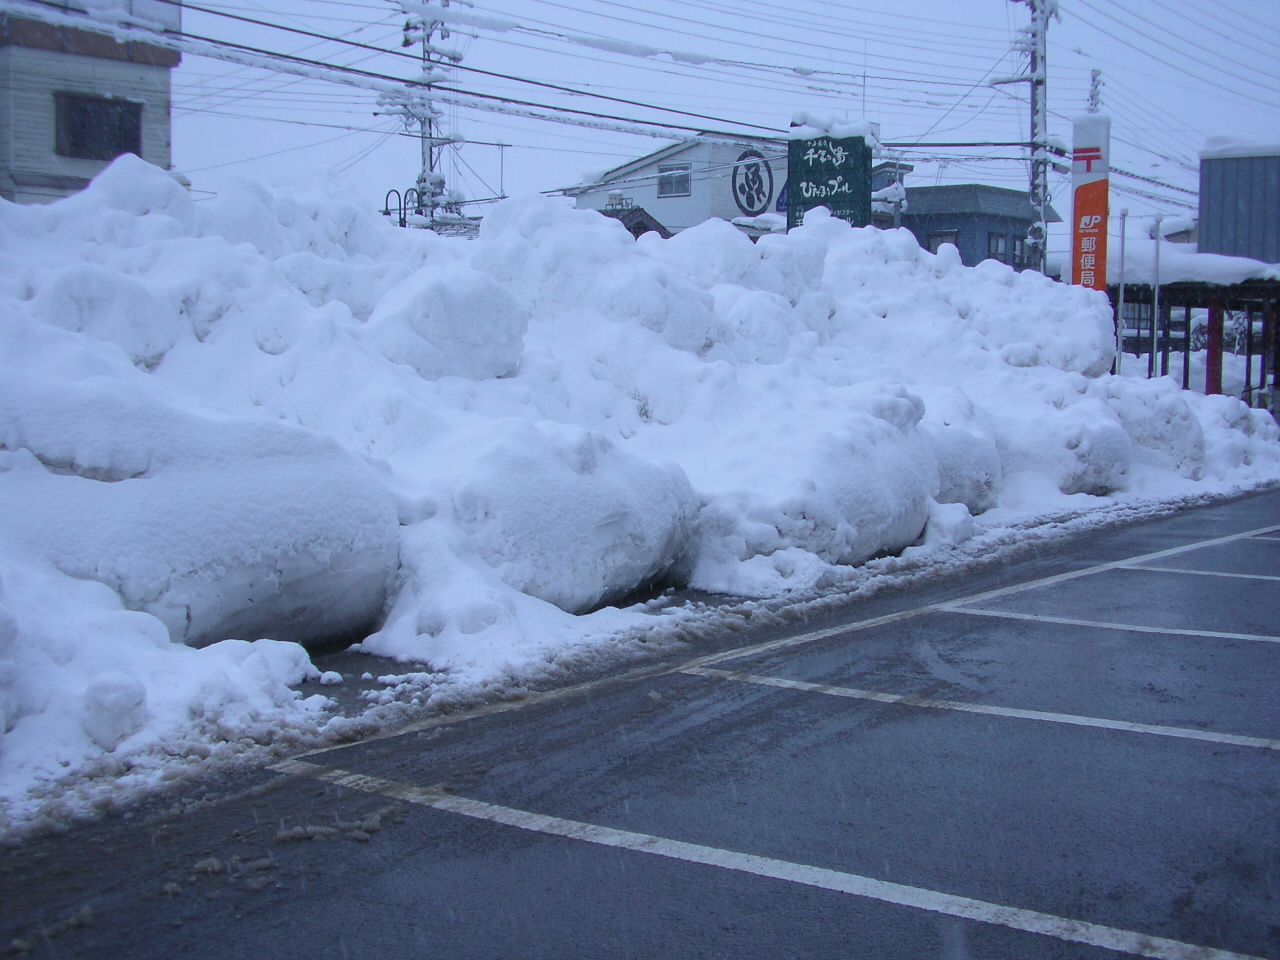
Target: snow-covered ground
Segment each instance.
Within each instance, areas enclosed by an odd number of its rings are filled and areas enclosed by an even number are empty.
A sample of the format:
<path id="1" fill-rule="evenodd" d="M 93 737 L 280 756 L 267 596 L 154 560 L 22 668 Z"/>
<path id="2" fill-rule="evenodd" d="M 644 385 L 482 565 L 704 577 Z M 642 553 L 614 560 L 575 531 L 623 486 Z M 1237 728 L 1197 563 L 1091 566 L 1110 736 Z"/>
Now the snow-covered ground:
<path id="1" fill-rule="evenodd" d="M 53 822 L 226 759 L 323 743 L 430 706 L 509 689 L 589 659 L 628 656 L 638 638 L 674 638 L 792 597 L 818 604 L 896 578 L 956 569 L 1045 536 L 1280 479 L 1280 433 L 1271 417 L 1230 397 L 1182 393 L 1172 381 L 1112 377 L 1113 329 L 1105 297 L 990 262 L 966 269 L 951 246 L 932 256 L 905 231 L 857 230 L 816 210 L 799 229 L 752 243 L 731 225 L 714 220 L 671 239 L 632 238 L 618 222 L 538 196 L 500 203 L 474 242 L 397 229 L 332 187 L 270 191 L 251 183 L 200 204 L 164 173 L 126 155 L 82 194 L 46 208 L 0 206 L 0 803 L 9 829 Z M 340 717 L 299 642 L 369 634 L 361 649 L 406 663 L 357 717 Z M 668 582 L 757 600 L 756 607 L 608 606 L 647 584 Z"/>

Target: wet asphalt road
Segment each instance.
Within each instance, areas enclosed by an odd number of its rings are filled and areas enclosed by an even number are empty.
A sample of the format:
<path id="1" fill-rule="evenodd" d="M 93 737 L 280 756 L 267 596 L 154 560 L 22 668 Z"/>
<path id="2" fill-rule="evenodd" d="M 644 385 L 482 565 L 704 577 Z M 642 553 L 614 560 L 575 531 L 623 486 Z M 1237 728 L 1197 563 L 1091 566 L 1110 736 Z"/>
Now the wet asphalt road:
<path id="1" fill-rule="evenodd" d="M 1074 540 L 1026 561 L 853 605 L 796 631 L 733 639 L 753 646 L 631 677 L 304 758 L 291 775 L 255 770 L 219 785 L 223 799 L 169 819 L 139 812 L 0 853 L 0 949 L 15 937 L 17 956 L 114 958 L 864 958 L 1020 960 L 1144 955 L 1226 960 L 1233 955 L 1280 957 L 1280 490 Z"/>

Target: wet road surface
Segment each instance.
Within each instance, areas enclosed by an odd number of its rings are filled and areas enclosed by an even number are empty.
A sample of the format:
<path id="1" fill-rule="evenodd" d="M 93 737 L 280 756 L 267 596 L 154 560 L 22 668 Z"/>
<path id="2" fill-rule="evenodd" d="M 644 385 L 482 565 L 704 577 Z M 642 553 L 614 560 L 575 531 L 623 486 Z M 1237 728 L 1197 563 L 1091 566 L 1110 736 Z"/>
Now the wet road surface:
<path id="1" fill-rule="evenodd" d="M 737 646 L 508 708 L 425 723 L 402 735 L 331 750 L 223 782 L 222 799 L 175 816 L 115 818 L 0 854 L 0 946 L 33 957 L 226 958 L 931 958 L 1280 958 L 1280 491 L 1072 540 L 1028 561 L 870 600 L 793 631 L 736 639 Z"/>

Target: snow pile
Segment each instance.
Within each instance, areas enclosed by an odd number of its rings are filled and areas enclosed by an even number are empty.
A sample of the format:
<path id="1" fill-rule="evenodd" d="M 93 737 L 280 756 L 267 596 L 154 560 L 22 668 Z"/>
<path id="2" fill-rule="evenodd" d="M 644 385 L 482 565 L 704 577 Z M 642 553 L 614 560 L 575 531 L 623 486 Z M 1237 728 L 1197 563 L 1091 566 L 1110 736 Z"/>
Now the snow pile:
<path id="1" fill-rule="evenodd" d="M 41 209 L 0 204 L 0 568 L 0 795 L 14 817 L 33 817 L 40 795 L 75 776 L 161 769 L 162 758 L 317 737 L 329 718 L 327 696 L 301 697 L 289 685 L 321 678 L 298 645 L 368 635 L 362 647 L 477 683 L 653 626 L 643 608 L 602 608 L 652 584 L 674 583 L 758 598 L 819 587 L 873 556 L 956 543 L 989 521 L 1134 498 L 1226 490 L 1280 476 L 1276 423 L 1232 398 L 1185 395 L 1171 383 L 1108 376 L 1115 341 L 1105 297 L 990 262 L 966 269 L 953 246 L 930 255 L 904 230 L 857 229 L 814 210 L 799 229 L 751 242 L 730 224 L 713 220 L 665 241 L 650 233 L 636 242 L 617 221 L 540 197 L 507 201 L 492 209 L 474 242 L 396 228 L 341 198 L 241 187 L 198 205 L 165 173 L 123 156 L 79 196 Z"/>

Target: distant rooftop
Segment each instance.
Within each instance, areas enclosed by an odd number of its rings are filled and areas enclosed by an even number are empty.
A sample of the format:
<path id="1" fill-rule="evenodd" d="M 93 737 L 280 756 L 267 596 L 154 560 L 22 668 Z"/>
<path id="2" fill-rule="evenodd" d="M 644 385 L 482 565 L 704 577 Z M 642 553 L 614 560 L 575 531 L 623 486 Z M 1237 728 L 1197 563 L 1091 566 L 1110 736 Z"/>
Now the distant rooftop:
<path id="1" fill-rule="evenodd" d="M 1034 222 L 1036 216 L 1026 192 L 980 184 L 949 184 L 940 186 L 906 187 L 907 211 L 912 216 L 980 213 Z M 1048 222 L 1062 222 L 1061 218 L 1050 206 L 1048 214 Z"/>

